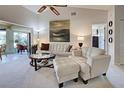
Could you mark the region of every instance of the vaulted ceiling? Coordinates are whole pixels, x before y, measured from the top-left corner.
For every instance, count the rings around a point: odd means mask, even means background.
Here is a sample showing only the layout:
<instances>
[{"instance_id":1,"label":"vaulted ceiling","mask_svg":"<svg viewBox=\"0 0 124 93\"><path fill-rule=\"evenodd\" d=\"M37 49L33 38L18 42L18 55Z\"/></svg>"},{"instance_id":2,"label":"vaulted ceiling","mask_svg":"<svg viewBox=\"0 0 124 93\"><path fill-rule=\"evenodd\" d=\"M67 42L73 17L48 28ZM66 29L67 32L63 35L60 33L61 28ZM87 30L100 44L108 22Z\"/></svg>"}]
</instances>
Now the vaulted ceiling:
<instances>
[{"instance_id":1,"label":"vaulted ceiling","mask_svg":"<svg viewBox=\"0 0 124 93\"><path fill-rule=\"evenodd\" d=\"M110 5L69 5L66 7L77 8L82 8L91 9L104 10L106 11L110 9L109 8L112 6ZM24 5L23 7L35 13L37 13L37 10L43 5Z\"/></svg>"}]
</instances>

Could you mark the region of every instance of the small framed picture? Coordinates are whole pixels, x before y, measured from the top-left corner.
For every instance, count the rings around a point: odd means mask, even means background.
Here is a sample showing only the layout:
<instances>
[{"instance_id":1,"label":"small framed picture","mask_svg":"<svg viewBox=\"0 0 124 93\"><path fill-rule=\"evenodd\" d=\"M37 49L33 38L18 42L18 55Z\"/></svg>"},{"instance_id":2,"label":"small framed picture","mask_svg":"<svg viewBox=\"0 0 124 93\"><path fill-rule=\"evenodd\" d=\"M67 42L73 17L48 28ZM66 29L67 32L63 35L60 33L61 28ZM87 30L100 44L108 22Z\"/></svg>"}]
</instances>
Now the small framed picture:
<instances>
[{"instance_id":1,"label":"small framed picture","mask_svg":"<svg viewBox=\"0 0 124 93\"><path fill-rule=\"evenodd\" d=\"M109 38L109 43L112 43L113 41L112 37Z\"/></svg>"},{"instance_id":2,"label":"small framed picture","mask_svg":"<svg viewBox=\"0 0 124 93\"><path fill-rule=\"evenodd\" d=\"M109 27L112 27L113 23L112 21L109 21Z\"/></svg>"},{"instance_id":3,"label":"small framed picture","mask_svg":"<svg viewBox=\"0 0 124 93\"><path fill-rule=\"evenodd\" d=\"M113 31L112 29L109 29L109 35L112 35Z\"/></svg>"}]
</instances>

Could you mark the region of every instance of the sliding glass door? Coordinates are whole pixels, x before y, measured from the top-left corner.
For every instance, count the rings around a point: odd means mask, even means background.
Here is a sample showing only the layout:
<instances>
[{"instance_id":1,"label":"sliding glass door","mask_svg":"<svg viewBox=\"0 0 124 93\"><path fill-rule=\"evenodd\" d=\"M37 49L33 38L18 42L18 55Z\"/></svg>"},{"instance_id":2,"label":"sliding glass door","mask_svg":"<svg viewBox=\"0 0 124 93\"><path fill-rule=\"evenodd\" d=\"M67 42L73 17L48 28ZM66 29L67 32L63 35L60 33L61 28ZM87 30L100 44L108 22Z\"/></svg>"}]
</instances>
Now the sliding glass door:
<instances>
[{"instance_id":1,"label":"sliding glass door","mask_svg":"<svg viewBox=\"0 0 124 93\"><path fill-rule=\"evenodd\" d=\"M6 31L4 30L0 30L0 45L6 44Z\"/></svg>"},{"instance_id":2,"label":"sliding glass door","mask_svg":"<svg viewBox=\"0 0 124 93\"><path fill-rule=\"evenodd\" d=\"M17 43L23 45L28 45L28 34L27 33L19 32L14 32L14 48L16 48L16 45Z\"/></svg>"},{"instance_id":3,"label":"sliding glass door","mask_svg":"<svg viewBox=\"0 0 124 93\"><path fill-rule=\"evenodd\" d=\"M29 48L29 42L28 33L20 32L14 32L14 47L16 51L17 45L17 44L21 45L26 46Z\"/></svg>"}]
</instances>

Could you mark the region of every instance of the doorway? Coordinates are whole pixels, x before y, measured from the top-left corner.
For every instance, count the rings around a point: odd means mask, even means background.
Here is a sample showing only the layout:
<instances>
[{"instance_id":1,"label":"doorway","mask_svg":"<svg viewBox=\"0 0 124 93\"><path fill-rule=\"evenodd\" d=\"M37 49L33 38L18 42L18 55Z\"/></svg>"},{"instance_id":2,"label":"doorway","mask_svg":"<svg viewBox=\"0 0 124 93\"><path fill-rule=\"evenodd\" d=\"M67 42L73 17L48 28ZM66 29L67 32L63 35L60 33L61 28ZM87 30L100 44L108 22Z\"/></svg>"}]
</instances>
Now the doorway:
<instances>
[{"instance_id":1,"label":"doorway","mask_svg":"<svg viewBox=\"0 0 124 93\"><path fill-rule=\"evenodd\" d=\"M93 24L92 27L92 47L101 48L102 49L106 49L105 39L106 25L107 24Z\"/></svg>"},{"instance_id":2,"label":"doorway","mask_svg":"<svg viewBox=\"0 0 124 93\"><path fill-rule=\"evenodd\" d=\"M6 44L6 33L5 29L0 29L0 45Z\"/></svg>"},{"instance_id":3,"label":"doorway","mask_svg":"<svg viewBox=\"0 0 124 93\"><path fill-rule=\"evenodd\" d=\"M17 51L17 46L25 47L25 50L22 51L26 51L27 50L28 52L29 48L29 33L21 32L17 31L19 32L14 32L14 49L16 53Z\"/></svg>"}]
</instances>

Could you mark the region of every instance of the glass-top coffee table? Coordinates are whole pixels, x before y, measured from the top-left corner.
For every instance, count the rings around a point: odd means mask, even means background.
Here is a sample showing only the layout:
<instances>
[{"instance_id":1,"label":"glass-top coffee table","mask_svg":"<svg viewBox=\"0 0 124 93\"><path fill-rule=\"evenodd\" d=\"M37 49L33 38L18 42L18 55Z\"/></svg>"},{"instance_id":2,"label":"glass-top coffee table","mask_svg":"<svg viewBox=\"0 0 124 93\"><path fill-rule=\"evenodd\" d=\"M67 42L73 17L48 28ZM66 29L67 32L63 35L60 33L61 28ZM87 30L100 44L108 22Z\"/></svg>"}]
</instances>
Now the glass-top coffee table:
<instances>
[{"instance_id":1,"label":"glass-top coffee table","mask_svg":"<svg viewBox=\"0 0 124 93\"><path fill-rule=\"evenodd\" d=\"M52 61L55 57L57 55L53 54L45 53L47 54L33 54L28 57L31 59L30 65L35 68L35 71L39 70L41 67L46 67L53 68L53 64Z\"/></svg>"}]
</instances>

